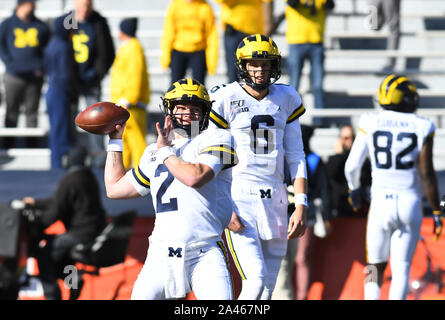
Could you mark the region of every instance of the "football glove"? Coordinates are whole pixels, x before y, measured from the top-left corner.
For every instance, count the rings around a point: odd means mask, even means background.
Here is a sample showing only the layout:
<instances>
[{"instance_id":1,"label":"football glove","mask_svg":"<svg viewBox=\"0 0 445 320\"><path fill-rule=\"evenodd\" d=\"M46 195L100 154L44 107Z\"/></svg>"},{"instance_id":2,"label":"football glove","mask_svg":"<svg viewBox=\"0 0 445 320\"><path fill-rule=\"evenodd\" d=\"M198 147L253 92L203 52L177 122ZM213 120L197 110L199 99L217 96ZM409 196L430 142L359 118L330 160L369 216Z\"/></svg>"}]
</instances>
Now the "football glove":
<instances>
[{"instance_id":1,"label":"football glove","mask_svg":"<svg viewBox=\"0 0 445 320\"><path fill-rule=\"evenodd\" d=\"M348 201L352 208L354 212L358 212L363 206L365 201L364 202L364 198L363 193L361 188L357 188L359 189L352 190L348 190L349 195L348 196Z\"/></svg>"},{"instance_id":2,"label":"football glove","mask_svg":"<svg viewBox=\"0 0 445 320\"><path fill-rule=\"evenodd\" d=\"M443 219L441 211L437 210L434 210L433 213L434 224L433 227L433 233L435 236L435 241L437 241L442 231L443 225Z\"/></svg>"}]
</instances>

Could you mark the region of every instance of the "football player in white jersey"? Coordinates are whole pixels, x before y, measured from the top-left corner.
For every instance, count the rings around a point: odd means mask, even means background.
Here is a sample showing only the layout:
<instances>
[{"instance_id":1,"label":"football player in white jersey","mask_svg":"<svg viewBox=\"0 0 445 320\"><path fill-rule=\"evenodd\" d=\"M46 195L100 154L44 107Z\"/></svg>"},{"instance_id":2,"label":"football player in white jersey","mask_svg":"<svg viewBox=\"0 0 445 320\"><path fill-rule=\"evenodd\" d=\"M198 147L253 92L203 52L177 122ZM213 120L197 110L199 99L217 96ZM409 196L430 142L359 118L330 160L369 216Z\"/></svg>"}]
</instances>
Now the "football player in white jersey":
<instances>
[{"instance_id":1,"label":"football player in white jersey","mask_svg":"<svg viewBox=\"0 0 445 320\"><path fill-rule=\"evenodd\" d=\"M271 38L260 34L246 36L240 43L236 51L237 66L242 83L234 82L226 85L216 86L210 90L210 97L214 102L210 116L210 126L230 130L235 140L235 148L240 162L233 170L232 197L234 204L234 212L231 223L225 234L231 253L242 279L242 288L239 299L270 299L274 288L281 261L285 254L288 239L303 235L306 227L307 192L306 165L300 126L298 119L305 111L301 98L294 88L287 85L275 84L281 74L280 66L281 56L275 43ZM288 204L287 191L284 182L284 161L288 161L294 186L296 201L296 208L288 222L287 211Z\"/></svg>"},{"instance_id":2,"label":"football player in white jersey","mask_svg":"<svg viewBox=\"0 0 445 320\"><path fill-rule=\"evenodd\" d=\"M173 84L163 97L163 105L166 116L163 129L158 122L156 126L158 134L157 142L147 147L137 167L125 172L122 160L122 136L124 128L119 126L111 133L105 170L105 184L108 197L117 199L138 197L151 194L156 213L155 226L149 238L149 246L145 263L137 278L131 295L131 299L171 299L183 297L192 290L198 299L233 299L233 290L226 252L221 236L231 219L232 209L230 198L231 168L237 161L232 138L227 130L206 131L211 104L207 91L203 85L192 79L181 79Z\"/></svg>"},{"instance_id":3,"label":"football player in white jersey","mask_svg":"<svg viewBox=\"0 0 445 320\"><path fill-rule=\"evenodd\" d=\"M384 110L378 112L365 114L360 118L358 132L345 166L345 173L350 191L350 201L354 207L359 207L361 202L360 189L360 169L366 157L370 157L372 168L371 203L368 215L366 235L367 269L368 275L365 282L364 299L379 299L383 274L390 257L392 276L389 298L400 300L406 298L408 291L410 266L420 234L422 218L422 187L434 213L434 232L439 236L441 228L441 214L439 210L439 195L436 175L434 170L432 152L435 127L432 121L414 114L418 106L419 98L415 85L405 76L392 74L385 78L379 89L379 102Z\"/></svg>"}]
</instances>

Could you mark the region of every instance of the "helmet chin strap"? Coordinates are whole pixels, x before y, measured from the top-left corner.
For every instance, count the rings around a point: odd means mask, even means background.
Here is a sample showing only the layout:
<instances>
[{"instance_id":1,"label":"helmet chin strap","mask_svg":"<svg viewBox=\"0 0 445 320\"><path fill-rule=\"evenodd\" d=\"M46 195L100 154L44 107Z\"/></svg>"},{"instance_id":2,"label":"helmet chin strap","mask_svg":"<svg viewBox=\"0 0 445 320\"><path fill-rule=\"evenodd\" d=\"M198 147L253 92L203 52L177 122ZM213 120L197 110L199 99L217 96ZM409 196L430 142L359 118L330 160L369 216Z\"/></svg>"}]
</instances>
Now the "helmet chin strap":
<instances>
[{"instance_id":1,"label":"helmet chin strap","mask_svg":"<svg viewBox=\"0 0 445 320\"><path fill-rule=\"evenodd\" d=\"M174 130L175 129L179 129L174 131L184 137L192 138L200 134L201 130L201 121L192 121L192 123L188 125L184 125L179 123L178 119L175 117L172 118Z\"/></svg>"},{"instance_id":2,"label":"helmet chin strap","mask_svg":"<svg viewBox=\"0 0 445 320\"><path fill-rule=\"evenodd\" d=\"M269 81L265 83L261 84L258 84L252 81L246 81L246 84L256 91L261 91L268 88L270 86L271 82Z\"/></svg>"},{"instance_id":3,"label":"helmet chin strap","mask_svg":"<svg viewBox=\"0 0 445 320\"><path fill-rule=\"evenodd\" d=\"M245 79L246 84L256 91L262 91L268 88L272 83L270 77L269 78L267 82L259 84L254 81L251 77L247 77L249 78Z\"/></svg>"}]
</instances>

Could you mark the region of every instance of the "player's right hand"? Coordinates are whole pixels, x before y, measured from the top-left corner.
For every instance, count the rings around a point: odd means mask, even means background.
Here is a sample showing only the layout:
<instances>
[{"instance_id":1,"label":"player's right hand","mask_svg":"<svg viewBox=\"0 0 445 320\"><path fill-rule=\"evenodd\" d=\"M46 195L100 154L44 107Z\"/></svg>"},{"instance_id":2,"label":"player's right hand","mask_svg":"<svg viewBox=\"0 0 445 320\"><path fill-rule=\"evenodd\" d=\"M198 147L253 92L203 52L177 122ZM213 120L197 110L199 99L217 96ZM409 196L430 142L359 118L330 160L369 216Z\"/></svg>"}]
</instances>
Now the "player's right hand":
<instances>
[{"instance_id":1,"label":"player's right hand","mask_svg":"<svg viewBox=\"0 0 445 320\"><path fill-rule=\"evenodd\" d=\"M348 201L352 208L354 212L358 212L362 207L364 205L364 201L362 192L361 188L357 188L359 189L352 190L348 190L349 195L348 196Z\"/></svg>"},{"instance_id":2,"label":"player's right hand","mask_svg":"<svg viewBox=\"0 0 445 320\"><path fill-rule=\"evenodd\" d=\"M228 226L228 229L233 232L239 232L243 231L246 227L246 226L242 221L240 217L234 212L232 212L232 215L231 220Z\"/></svg>"},{"instance_id":3,"label":"player's right hand","mask_svg":"<svg viewBox=\"0 0 445 320\"><path fill-rule=\"evenodd\" d=\"M122 139L123 134L126 123L126 122L122 125L117 124L115 127L115 131L109 133L109 138L112 139Z\"/></svg>"}]
</instances>

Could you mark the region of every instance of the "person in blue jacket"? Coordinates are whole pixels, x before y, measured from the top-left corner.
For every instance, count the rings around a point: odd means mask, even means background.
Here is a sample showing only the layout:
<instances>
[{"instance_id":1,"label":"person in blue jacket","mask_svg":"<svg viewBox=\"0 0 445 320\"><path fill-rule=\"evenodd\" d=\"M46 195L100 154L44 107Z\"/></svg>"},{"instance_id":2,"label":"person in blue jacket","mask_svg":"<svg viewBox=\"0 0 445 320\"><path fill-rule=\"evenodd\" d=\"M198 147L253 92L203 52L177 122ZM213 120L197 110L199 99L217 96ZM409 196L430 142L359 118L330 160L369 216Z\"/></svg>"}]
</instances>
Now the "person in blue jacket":
<instances>
[{"instance_id":1,"label":"person in blue jacket","mask_svg":"<svg viewBox=\"0 0 445 320\"><path fill-rule=\"evenodd\" d=\"M51 169L62 169L62 156L68 152L75 142L75 131L73 117L71 113L71 107L74 102L76 93L75 88L76 84L74 54L73 48L71 43L72 29L66 29L64 26L64 16L55 19L53 23L53 34L49 43L44 52L44 63L48 84L48 89L46 95L46 101L50 127L49 138L49 147L51 151Z\"/></svg>"},{"instance_id":2,"label":"person in blue jacket","mask_svg":"<svg viewBox=\"0 0 445 320\"><path fill-rule=\"evenodd\" d=\"M66 25L71 28L74 32L72 39L72 43L74 51L74 58L78 75L78 86L77 99L78 103L81 96L85 98L85 105L82 105L80 109L84 109L88 106L102 100L102 90L101 83L111 67L115 57L115 50L107 19L94 9L93 0L74 0L74 10L64 15L65 19ZM88 137L90 157L92 158L92 166L102 168L105 163L106 153L104 143L104 135L90 135Z\"/></svg>"},{"instance_id":3,"label":"person in blue jacket","mask_svg":"<svg viewBox=\"0 0 445 320\"><path fill-rule=\"evenodd\" d=\"M43 52L49 38L50 34L48 25L34 16L35 7L35 0L18 0L13 14L2 22L0 26L0 57L6 68L4 79L6 110L5 121L5 127L17 127L20 107L24 103L26 118L26 127L37 127L38 121L38 110L43 82ZM11 137L4 140L4 147L7 149L14 147L15 143L15 139ZM34 141L32 140L27 140L27 147L33 147Z\"/></svg>"}]
</instances>

